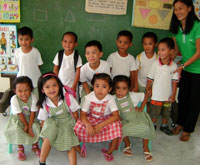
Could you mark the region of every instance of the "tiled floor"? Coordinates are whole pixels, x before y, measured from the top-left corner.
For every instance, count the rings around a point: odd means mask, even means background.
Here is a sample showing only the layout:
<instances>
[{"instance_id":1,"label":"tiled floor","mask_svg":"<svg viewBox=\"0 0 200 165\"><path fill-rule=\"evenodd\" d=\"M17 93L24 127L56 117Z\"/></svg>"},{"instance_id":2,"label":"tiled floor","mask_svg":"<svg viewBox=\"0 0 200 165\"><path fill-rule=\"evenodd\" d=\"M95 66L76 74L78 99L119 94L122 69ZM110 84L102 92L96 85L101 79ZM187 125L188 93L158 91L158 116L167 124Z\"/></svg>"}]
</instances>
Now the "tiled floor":
<instances>
[{"instance_id":1,"label":"tiled floor","mask_svg":"<svg viewBox=\"0 0 200 165\"><path fill-rule=\"evenodd\" d=\"M152 142L152 148L153 160L150 164L145 162L143 153L142 148L142 143L141 139L137 139L135 138L131 140L133 142L132 147L133 153L134 151L134 156L130 157L125 157L122 152L123 147L120 152L114 152L114 160L111 162L106 162L103 157L100 151L102 148L108 145L108 143L86 144L87 152L87 158L81 158L78 154L78 164L81 165L103 165L101 164L108 165L141 165L145 164L154 165L200 165L200 121L199 119L195 132L193 133L189 142L182 142L178 140L178 136L168 136L163 133L158 129L156 132L156 138ZM17 152L16 145L13 146L13 153L8 154L8 146L5 138L2 131L9 116L4 117L0 114L0 165L37 165L39 160L34 154L31 150L31 146L26 146L25 149L27 160L23 161L17 160ZM69 164L66 152L59 152L53 149L52 149L49 156L47 160L47 165L64 165Z\"/></svg>"}]
</instances>

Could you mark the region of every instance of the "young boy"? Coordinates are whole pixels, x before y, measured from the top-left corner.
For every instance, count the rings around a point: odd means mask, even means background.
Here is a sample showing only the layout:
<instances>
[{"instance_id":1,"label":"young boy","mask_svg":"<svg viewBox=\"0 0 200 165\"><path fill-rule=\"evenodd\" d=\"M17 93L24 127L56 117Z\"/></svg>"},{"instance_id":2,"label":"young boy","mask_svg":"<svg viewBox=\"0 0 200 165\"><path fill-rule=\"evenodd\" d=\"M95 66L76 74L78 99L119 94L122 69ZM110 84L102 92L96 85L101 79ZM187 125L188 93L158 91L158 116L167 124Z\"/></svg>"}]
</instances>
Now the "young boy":
<instances>
[{"instance_id":1,"label":"young boy","mask_svg":"<svg viewBox=\"0 0 200 165\"><path fill-rule=\"evenodd\" d=\"M128 48L132 46L132 37L133 39L132 33L126 30L125 30L118 32L116 44L117 44L118 51L114 52L115 53L110 54L107 60L108 61L110 65L112 78L113 78L117 75L125 75L131 78L131 90L137 92L138 90L138 82L137 78L136 69L135 59L132 55L128 54Z\"/></svg>"},{"instance_id":2,"label":"young boy","mask_svg":"<svg viewBox=\"0 0 200 165\"><path fill-rule=\"evenodd\" d=\"M155 51L155 48L157 44L157 37L155 33L151 32L148 32L144 34L142 38L142 42L144 51L137 55L136 60L136 64L138 79L138 88L139 92L145 92L145 89L147 80L147 76L153 63L158 59L158 56Z\"/></svg>"},{"instance_id":3,"label":"young boy","mask_svg":"<svg viewBox=\"0 0 200 165\"><path fill-rule=\"evenodd\" d=\"M93 77L94 74L101 73L106 73L110 75L110 70L109 63L103 60L101 60L99 59L103 56L102 47L102 46L100 42L95 40L92 40L87 43L85 47L85 55L88 62L81 67L80 82L82 82L82 87L83 85L84 92L83 91L82 94L82 98L85 94L83 93L89 94L91 92L92 84L91 86L91 81Z\"/></svg>"},{"instance_id":4,"label":"young boy","mask_svg":"<svg viewBox=\"0 0 200 165\"><path fill-rule=\"evenodd\" d=\"M53 71L60 79L63 84L69 86L75 92L77 91L77 87L80 76L80 69L82 65L82 60L79 54L76 55L78 56L76 66L74 66L75 64L75 52L74 48L78 45L77 41L78 39L77 35L73 32L67 32L63 34L62 41L62 46L64 49L63 53L62 62L59 67L59 53L57 53L53 61L54 65L54 67ZM76 69L76 70L74 69L75 67Z\"/></svg>"},{"instance_id":5,"label":"young boy","mask_svg":"<svg viewBox=\"0 0 200 165\"><path fill-rule=\"evenodd\" d=\"M164 38L159 42L158 47L158 51L159 59L154 62L151 68L147 78L147 82L146 91L152 86L152 93L150 106L149 113L151 117L154 124L155 129L156 129L156 125L157 119L161 113L162 117L162 123L160 129L162 131L168 135L172 135L172 131L169 129L168 124L168 120L170 116L171 105L175 100L176 92L178 81L178 72L174 73L174 72L177 68L177 64L171 59L171 54L173 53L174 49L174 41L170 38Z\"/></svg>"},{"instance_id":6,"label":"young boy","mask_svg":"<svg viewBox=\"0 0 200 165\"><path fill-rule=\"evenodd\" d=\"M32 80L34 88L37 86L37 82L41 74L39 67L39 66L43 64L43 63L40 52L39 53L38 49L30 45L34 42L33 36L33 32L31 28L27 27L23 27L18 30L18 41L20 46L17 50L16 48L13 64L17 65L15 66L11 69L15 70L17 66L19 71L16 77L23 76L27 76Z\"/></svg>"}]
</instances>

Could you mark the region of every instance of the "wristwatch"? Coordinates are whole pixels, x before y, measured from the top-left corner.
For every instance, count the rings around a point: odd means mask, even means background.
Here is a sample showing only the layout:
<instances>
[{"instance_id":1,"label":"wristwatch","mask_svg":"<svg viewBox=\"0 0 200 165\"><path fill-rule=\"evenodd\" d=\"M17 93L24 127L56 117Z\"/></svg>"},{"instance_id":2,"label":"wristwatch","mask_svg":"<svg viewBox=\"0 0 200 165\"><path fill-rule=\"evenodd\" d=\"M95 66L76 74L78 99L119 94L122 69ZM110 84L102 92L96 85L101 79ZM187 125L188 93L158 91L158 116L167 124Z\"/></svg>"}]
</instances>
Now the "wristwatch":
<instances>
[{"instance_id":1,"label":"wristwatch","mask_svg":"<svg viewBox=\"0 0 200 165\"><path fill-rule=\"evenodd\" d=\"M184 69L185 68L184 64L181 64L182 68Z\"/></svg>"}]
</instances>

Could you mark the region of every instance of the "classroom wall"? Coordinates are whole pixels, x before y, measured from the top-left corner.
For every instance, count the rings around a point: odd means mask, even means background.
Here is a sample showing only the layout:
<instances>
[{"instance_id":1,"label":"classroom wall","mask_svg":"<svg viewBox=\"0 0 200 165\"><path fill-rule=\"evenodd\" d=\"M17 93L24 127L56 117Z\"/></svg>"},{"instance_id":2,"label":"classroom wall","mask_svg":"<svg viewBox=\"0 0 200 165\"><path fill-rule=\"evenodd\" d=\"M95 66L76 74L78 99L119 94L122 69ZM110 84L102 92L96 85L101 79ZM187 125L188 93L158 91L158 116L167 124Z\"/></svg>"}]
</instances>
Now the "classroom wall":
<instances>
[{"instance_id":1,"label":"classroom wall","mask_svg":"<svg viewBox=\"0 0 200 165\"><path fill-rule=\"evenodd\" d=\"M5 92L6 89L10 88L10 82L9 78L2 78L0 74L0 92Z\"/></svg>"}]
</instances>

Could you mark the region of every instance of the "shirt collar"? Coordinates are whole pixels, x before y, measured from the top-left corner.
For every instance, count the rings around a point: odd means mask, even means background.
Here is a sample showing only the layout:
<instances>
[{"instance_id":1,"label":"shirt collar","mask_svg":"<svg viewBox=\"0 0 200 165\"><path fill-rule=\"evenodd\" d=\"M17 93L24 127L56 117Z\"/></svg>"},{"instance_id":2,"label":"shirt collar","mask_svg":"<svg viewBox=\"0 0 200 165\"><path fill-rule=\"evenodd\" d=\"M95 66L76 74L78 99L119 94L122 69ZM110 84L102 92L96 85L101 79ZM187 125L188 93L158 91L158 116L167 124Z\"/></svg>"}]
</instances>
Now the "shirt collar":
<instances>
[{"instance_id":1,"label":"shirt collar","mask_svg":"<svg viewBox=\"0 0 200 165\"><path fill-rule=\"evenodd\" d=\"M159 60L159 63L161 66L164 65L161 60L159 56L158 62ZM168 64L167 65L171 66L173 61L171 57L170 60Z\"/></svg>"}]
</instances>

